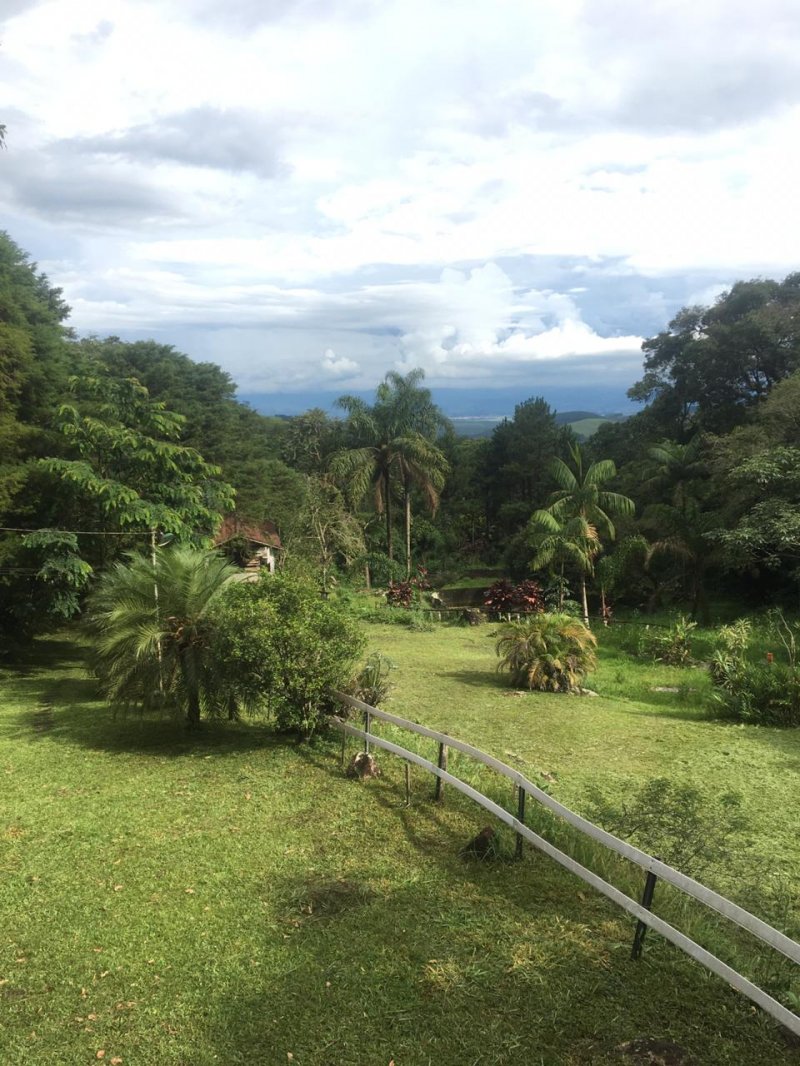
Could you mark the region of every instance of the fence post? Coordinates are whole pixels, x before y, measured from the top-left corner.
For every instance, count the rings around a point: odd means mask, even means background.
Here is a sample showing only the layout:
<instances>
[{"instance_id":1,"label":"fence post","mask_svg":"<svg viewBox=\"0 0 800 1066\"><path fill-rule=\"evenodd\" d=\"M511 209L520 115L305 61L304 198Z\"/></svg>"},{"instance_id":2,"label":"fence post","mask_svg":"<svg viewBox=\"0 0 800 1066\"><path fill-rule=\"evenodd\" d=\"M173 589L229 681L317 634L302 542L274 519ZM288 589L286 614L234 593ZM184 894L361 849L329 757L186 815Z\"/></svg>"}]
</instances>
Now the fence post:
<instances>
[{"instance_id":1,"label":"fence post","mask_svg":"<svg viewBox=\"0 0 800 1066\"><path fill-rule=\"evenodd\" d=\"M365 747L364 749L366 753L370 753L370 741L369 736L370 732L371 718L369 711L364 711L364 728L367 735L365 739Z\"/></svg>"},{"instance_id":2,"label":"fence post","mask_svg":"<svg viewBox=\"0 0 800 1066\"><path fill-rule=\"evenodd\" d=\"M448 749L444 742L440 742L438 756L438 768L446 771L448 762ZM443 793L443 782L441 778L437 776L435 782L434 801L441 801Z\"/></svg>"},{"instance_id":3,"label":"fence post","mask_svg":"<svg viewBox=\"0 0 800 1066\"><path fill-rule=\"evenodd\" d=\"M342 735L341 758L341 768L344 769L346 761L346 749L347 733L345 729L342 729Z\"/></svg>"},{"instance_id":4,"label":"fence post","mask_svg":"<svg viewBox=\"0 0 800 1066\"><path fill-rule=\"evenodd\" d=\"M525 818L525 810L526 792L523 787L517 786L517 796L518 804L517 817L519 822L524 824ZM516 839L516 848L515 857L518 861L522 858L523 850L523 836L517 832Z\"/></svg>"},{"instance_id":5,"label":"fence post","mask_svg":"<svg viewBox=\"0 0 800 1066\"><path fill-rule=\"evenodd\" d=\"M657 877L652 871L648 871L641 901L642 906L648 910L652 910L652 904ZM647 928L647 925L642 921L638 919L631 954L632 961L640 958Z\"/></svg>"},{"instance_id":6,"label":"fence post","mask_svg":"<svg viewBox=\"0 0 800 1066\"><path fill-rule=\"evenodd\" d=\"M406 801L406 807L411 807L411 767L409 762L405 762L405 779Z\"/></svg>"}]
</instances>

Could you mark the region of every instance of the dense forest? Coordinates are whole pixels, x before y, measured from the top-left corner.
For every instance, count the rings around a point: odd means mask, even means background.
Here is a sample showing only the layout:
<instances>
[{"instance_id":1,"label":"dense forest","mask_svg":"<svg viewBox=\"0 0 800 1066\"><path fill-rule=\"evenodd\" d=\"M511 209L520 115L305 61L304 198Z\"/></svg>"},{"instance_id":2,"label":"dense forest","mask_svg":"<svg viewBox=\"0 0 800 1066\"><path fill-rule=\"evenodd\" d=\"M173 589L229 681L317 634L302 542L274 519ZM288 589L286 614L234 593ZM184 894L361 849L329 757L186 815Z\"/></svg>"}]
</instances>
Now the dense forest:
<instances>
[{"instance_id":1,"label":"dense forest","mask_svg":"<svg viewBox=\"0 0 800 1066\"><path fill-rule=\"evenodd\" d=\"M284 546L283 560L313 567L323 585L347 578L378 587L408 579L424 567L433 586L455 580L470 568L497 567L514 580L533 577L561 598L576 598L587 583L591 613L611 603L647 610L677 604L703 619L712 600L796 605L800 576L800 279L739 281L710 307L684 307L661 333L645 342L643 376L629 392L643 409L625 421L606 424L581 447L543 399L531 396L485 440L460 437L433 402L421 371L387 374L370 404L351 396L340 397L338 418L316 409L292 418L265 417L237 401L235 383L216 364L198 363L162 343L75 336L62 295L7 235L0 237L0 627L7 642L76 615L95 575L124 553L167 535L176 542L208 544L224 513L275 522Z\"/></svg>"}]
</instances>

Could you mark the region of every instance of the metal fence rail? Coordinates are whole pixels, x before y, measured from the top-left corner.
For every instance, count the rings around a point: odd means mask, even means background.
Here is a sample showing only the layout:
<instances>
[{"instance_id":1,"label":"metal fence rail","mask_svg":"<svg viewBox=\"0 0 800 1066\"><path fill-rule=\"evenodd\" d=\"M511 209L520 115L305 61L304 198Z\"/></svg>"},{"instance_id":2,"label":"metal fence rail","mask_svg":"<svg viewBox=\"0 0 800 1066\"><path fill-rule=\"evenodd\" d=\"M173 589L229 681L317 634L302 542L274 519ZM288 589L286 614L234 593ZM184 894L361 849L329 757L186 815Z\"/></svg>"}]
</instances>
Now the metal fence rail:
<instances>
[{"instance_id":1,"label":"metal fence rail","mask_svg":"<svg viewBox=\"0 0 800 1066\"><path fill-rule=\"evenodd\" d=\"M342 703L365 714L366 729L361 729L345 721L334 719L333 724L345 734L364 739L367 751L372 744L428 771L438 779L470 798L513 829L518 835L616 903L646 926L652 928L761 1007L793 1033L800 1037L800 1018L759 987L685 935L541 837L501 806L442 767L442 749L452 748L489 767L515 783L522 795L529 795L585 835L633 862L729 919L796 963L800 963L800 944L736 904L650 855L607 832L559 803L516 770L473 746L442 733L373 707L348 695L336 694ZM372 733L369 728L372 719L377 719L436 741L440 744L439 765L416 753ZM520 812L524 812L524 802L520 803Z\"/></svg>"}]
</instances>

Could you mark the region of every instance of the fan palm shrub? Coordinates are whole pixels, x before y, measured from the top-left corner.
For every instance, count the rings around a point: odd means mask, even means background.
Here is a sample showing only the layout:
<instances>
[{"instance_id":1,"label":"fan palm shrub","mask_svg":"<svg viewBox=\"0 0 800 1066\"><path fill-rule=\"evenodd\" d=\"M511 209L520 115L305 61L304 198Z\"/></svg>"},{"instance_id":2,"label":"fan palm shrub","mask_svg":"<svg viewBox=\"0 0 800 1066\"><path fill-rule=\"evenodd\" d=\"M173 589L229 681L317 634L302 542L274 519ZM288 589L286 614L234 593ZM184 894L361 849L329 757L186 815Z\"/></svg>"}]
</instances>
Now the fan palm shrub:
<instances>
[{"instance_id":1,"label":"fan palm shrub","mask_svg":"<svg viewBox=\"0 0 800 1066\"><path fill-rule=\"evenodd\" d=\"M216 698L220 679L214 667L214 658L208 654L213 628L208 614L211 603L237 570L223 558L210 552L186 547L177 547L158 553L154 559L136 554L117 564L104 574L89 600L87 625L93 642L92 665L104 695L114 704L145 709L160 705L184 714L190 726L199 723L202 709L211 707Z\"/></svg>"},{"instance_id":2,"label":"fan palm shrub","mask_svg":"<svg viewBox=\"0 0 800 1066\"><path fill-rule=\"evenodd\" d=\"M500 629L495 651L500 658L498 670L508 670L515 686L539 691L558 692L578 692L585 675L596 667L596 639L587 626L577 619L565 614L543 612L523 621L507 623Z\"/></svg>"}]
</instances>

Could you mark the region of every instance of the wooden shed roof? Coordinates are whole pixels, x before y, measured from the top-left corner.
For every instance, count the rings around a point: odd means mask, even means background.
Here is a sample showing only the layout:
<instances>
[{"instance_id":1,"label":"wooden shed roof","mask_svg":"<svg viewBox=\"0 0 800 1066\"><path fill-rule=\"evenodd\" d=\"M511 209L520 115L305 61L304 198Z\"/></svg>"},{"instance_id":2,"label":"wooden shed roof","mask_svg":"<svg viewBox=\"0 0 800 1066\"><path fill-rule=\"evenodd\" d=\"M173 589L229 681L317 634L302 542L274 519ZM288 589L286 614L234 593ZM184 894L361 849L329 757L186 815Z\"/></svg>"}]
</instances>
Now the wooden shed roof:
<instances>
[{"instance_id":1,"label":"wooden shed roof","mask_svg":"<svg viewBox=\"0 0 800 1066\"><path fill-rule=\"evenodd\" d=\"M257 522L232 513L225 517L214 539L214 547L220 547L235 538L243 538L251 543L278 549L283 548L275 524L268 520Z\"/></svg>"}]
</instances>

